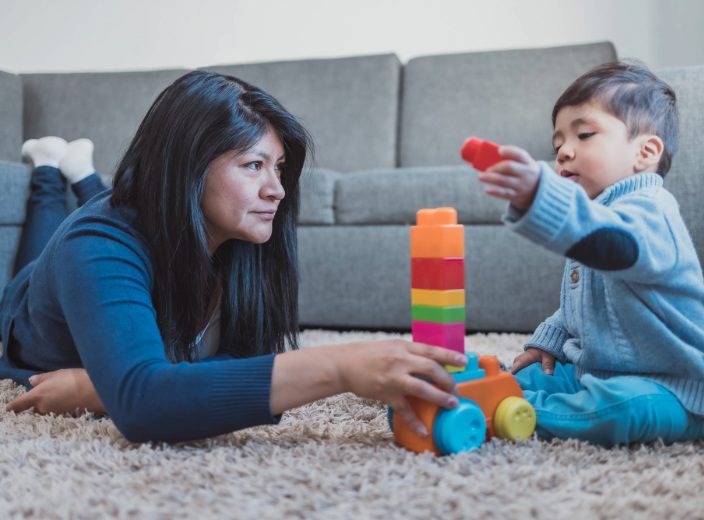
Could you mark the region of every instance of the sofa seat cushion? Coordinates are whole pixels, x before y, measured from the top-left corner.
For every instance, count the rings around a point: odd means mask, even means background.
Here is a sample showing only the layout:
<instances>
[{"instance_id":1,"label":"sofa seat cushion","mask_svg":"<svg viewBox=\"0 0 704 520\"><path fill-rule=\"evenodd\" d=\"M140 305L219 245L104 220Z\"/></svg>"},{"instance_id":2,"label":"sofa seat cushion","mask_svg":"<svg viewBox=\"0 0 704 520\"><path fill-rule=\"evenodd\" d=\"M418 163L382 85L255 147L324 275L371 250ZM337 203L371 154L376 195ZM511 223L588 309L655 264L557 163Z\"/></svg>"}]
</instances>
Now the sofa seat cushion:
<instances>
[{"instance_id":1,"label":"sofa seat cushion","mask_svg":"<svg viewBox=\"0 0 704 520\"><path fill-rule=\"evenodd\" d=\"M334 198L335 182L342 175L334 171L323 169L308 169L303 172L299 182L301 197L299 218L297 223L307 225L329 225L334 224Z\"/></svg>"},{"instance_id":2,"label":"sofa seat cushion","mask_svg":"<svg viewBox=\"0 0 704 520\"><path fill-rule=\"evenodd\" d=\"M506 202L485 195L481 184L477 179L476 172L468 166L445 166L441 167L422 167L368 170L345 174L337 181L335 193L335 215L337 224L414 224L418 209L447 206L457 208L459 222L465 224L498 224Z\"/></svg>"},{"instance_id":3,"label":"sofa seat cushion","mask_svg":"<svg viewBox=\"0 0 704 520\"><path fill-rule=\"evenodd\" d=\"M0 190L0 226L15 225L23 225L25 218L27 196L28 198L31 172L31 168L28 164L6 161L0 161L0 186L2 186L2 190Z\"/></svg>"}]
</instances>

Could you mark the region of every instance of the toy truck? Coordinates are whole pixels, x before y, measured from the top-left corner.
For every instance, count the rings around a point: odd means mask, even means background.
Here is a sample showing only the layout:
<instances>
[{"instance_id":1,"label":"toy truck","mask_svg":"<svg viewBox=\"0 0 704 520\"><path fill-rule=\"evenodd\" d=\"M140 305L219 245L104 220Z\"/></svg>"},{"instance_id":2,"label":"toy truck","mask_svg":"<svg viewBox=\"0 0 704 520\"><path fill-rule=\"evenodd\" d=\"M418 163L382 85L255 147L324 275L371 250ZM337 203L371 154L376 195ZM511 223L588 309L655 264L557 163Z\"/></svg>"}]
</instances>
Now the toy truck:
<instances>
[{"instance_id":1,"label":"toy truck","mask_svg":"<svg viewBox=\"0 0 704 520\"><path fill-rule=\"evenodd\" d=\"M430 434L426 437L421 437L398 416L389 409L389 422L398 444L412 451L419 453L429 451L441 456L476 449L491 437L513 440L529 438L535 429L536 417L534 409L523 397L522 390L513 375L500 369L498 359L494 356L478 356L468 352L466 370L450 373L457 382L459 404L454 409L445 409L416 398L409 398L412 407Z\"/></svg>"}]
</instances>

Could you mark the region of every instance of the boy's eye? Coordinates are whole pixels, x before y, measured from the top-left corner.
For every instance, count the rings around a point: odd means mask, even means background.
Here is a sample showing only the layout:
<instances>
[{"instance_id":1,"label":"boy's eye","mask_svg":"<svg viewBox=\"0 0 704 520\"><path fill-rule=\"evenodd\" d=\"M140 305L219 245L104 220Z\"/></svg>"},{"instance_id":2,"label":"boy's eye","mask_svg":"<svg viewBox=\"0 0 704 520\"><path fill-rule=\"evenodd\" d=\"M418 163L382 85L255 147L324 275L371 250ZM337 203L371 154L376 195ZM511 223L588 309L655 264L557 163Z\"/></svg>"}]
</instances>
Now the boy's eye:
<instances>
[{"instance_id":1,"label":"boy's eye","mask_svg":"<svg viewBox=\"0 0 704 520\"><path fill-rule=\"evenodd\" d=\"M558 153L561 146L562 145L553 147L553 156L557 156Z\"/></svg>"},{"instance_id":2,"label":"boy's eye","mask_svg":"<svg viewBox=\"0 0 704 520\"><path fill-rule=\"evenodd\" d=\"M595 132L584 132L578 134L578 138L581 140L585 140L589 138L595 134Z\"/></svg>"}]
</instances>

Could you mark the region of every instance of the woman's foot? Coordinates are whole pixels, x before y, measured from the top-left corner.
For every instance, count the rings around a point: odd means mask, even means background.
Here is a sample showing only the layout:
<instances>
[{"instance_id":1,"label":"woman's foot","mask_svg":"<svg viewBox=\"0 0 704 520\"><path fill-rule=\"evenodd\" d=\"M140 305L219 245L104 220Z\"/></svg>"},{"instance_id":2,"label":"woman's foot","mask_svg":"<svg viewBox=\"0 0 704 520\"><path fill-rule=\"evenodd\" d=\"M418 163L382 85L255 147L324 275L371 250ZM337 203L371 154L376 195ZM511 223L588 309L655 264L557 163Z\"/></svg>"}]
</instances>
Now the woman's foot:
<instances>
[{"instance_id":1,"label":"woman's foot","mask_svg":"<svg viewBox=\"0 0 704 520\"><path fill-rule=\"evenodd\" d=\"M26 157L31 160L35 168L42 166L49 166L59 168L59 164L66 152L68 145L64 139L54 136L50 136L37 139L31 139L25 142L22 147L22 156Z\"/></svg>"},{"instance_id":2,"label":"woman's foot","mask_svg":"<svg viewBox=\"0 0 704 520\"><path fill-rule=\"evenodd\" d=\"M93 154L94 146L92 141L86 138L82 138L70 142L67 145L65 153L59 162L58 166L62 173L71 184L76 184L96 171L95 170L93 163Z\"/></svg>"}]
</instances>

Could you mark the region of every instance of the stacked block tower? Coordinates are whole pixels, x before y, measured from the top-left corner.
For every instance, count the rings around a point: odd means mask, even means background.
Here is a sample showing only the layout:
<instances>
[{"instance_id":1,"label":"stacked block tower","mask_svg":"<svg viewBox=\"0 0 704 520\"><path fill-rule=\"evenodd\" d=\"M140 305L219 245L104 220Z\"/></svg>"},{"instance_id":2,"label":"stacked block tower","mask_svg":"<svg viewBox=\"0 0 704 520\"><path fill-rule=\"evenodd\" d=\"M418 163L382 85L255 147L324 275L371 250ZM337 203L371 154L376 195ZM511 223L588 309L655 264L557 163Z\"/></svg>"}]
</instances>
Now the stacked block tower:
<instances>
[{"instance_id":1,"label":"stacked block tower","mask_svg":"<svg viewBox=\"0 0 704 520\"><path fill-rule=\"evenodd\" d=\"M416 225L411 227L410 243L411 265L412 336L414 341L450 349L464 354L465 312L464 255L464 226L457 224L457 211L453 208L438 208L418 210ZM450 372L461 371L460 368L446 366Z\"/></svg>"}]
</instances>

